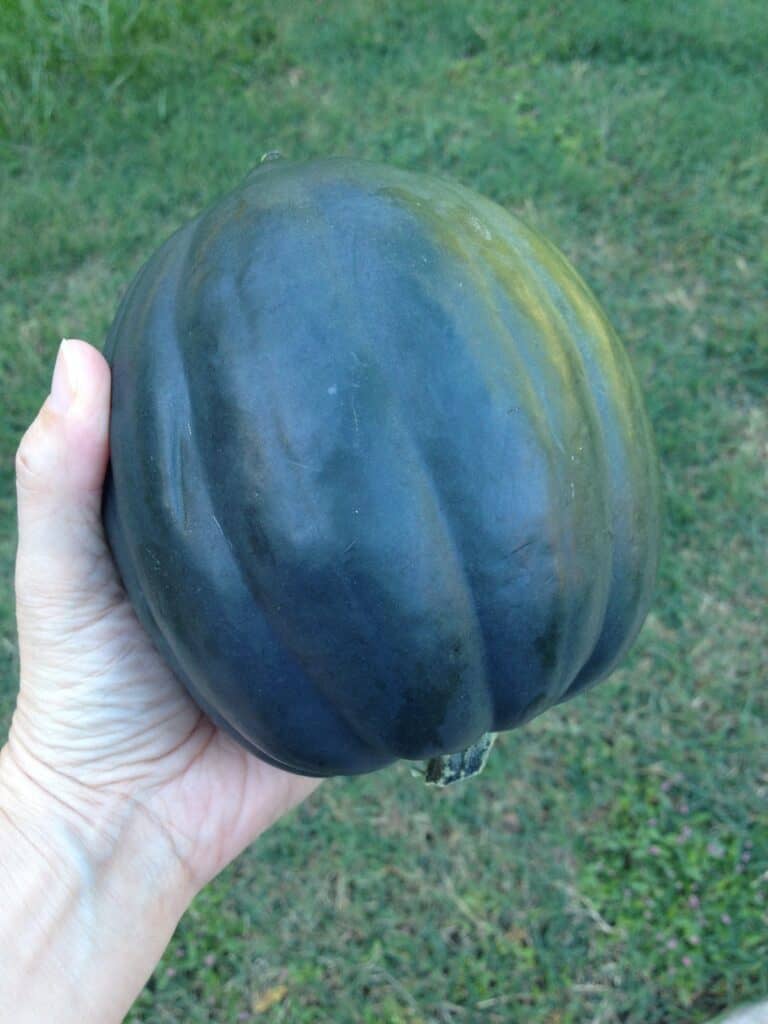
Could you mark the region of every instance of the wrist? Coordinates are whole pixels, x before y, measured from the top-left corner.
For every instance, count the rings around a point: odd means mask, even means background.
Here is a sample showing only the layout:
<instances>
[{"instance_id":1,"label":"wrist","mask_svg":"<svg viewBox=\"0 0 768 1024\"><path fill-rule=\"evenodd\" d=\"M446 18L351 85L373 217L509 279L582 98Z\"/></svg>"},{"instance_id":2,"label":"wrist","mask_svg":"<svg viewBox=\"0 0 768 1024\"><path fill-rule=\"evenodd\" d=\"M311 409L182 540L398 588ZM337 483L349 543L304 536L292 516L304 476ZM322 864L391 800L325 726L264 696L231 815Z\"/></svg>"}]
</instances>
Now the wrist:
<instances>
[{"instance_id":1,"label":"wrist","mask_svg":"<svg viewBox=\"0 0 768 1024\"><path fill-rule=\"evenodd\" d=\"M121 1021L151 973L194 894L192 881L172 842L141 805L125 796L99 795L86 799L65 783L52 792L7 747L0 751L0 947L15 951L0 962L0 1024L45 1020L53 1024Z\"/></svg>"}]
</instances>

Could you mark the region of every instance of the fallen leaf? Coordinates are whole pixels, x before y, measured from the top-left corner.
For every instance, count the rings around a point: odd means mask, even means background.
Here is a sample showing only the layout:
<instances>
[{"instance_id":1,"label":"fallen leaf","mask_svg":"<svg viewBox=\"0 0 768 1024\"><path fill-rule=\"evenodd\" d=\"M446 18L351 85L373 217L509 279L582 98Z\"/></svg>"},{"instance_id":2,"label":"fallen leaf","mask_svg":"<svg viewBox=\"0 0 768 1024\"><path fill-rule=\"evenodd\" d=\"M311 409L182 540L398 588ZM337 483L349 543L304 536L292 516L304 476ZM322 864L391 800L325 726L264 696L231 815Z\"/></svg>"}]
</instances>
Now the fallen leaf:
<instances>
[{"instance_id":1,"label":"fallen leaf","mask_svg":"<svg viewBox=\"0 0 768 1024\"><path fill-rule=\"evenodd\" d=\"M260 994L253 997L251 1006L253 1013L264 1013L272 1007L282 1001L288 992L288 986L281 984L267 989Z\"/></svg>"}]
</instances>

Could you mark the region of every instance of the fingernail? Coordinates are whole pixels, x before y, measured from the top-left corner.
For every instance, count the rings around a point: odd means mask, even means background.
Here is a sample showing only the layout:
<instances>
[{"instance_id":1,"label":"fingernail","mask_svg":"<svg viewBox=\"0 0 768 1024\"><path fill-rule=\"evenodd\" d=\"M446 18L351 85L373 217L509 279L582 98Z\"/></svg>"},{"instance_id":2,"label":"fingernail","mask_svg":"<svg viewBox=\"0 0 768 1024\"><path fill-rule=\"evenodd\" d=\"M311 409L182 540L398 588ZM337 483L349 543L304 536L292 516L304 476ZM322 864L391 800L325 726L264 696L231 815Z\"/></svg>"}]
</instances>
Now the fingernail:
<instances>
[{"instance_id":1,"label":"fingernail","mask_svg":"<svg viewBox=\"0 0 768 1024\"><path fill-rule=\"evenodd\" d=\"M57 413L66 414L71 406L76 394L76 376L71 355L68 351L69 343L68 339L63 339L60 344L54 369L48 403Z\"/></svg>"}]
</instances>

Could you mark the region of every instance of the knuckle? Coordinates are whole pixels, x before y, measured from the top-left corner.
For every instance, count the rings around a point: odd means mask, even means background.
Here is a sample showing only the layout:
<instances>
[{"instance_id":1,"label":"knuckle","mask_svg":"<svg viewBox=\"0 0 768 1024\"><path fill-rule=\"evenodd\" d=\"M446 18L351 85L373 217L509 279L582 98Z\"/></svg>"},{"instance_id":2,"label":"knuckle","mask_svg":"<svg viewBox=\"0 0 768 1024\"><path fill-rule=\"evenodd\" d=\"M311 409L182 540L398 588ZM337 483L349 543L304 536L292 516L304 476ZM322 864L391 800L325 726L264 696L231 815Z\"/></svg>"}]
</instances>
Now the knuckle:
<instances>
[{"instance_id":1,"label":"knuckle","mask_svg":"<svg viewBox=\"0 0 768 1024\"><path fill-rule=\"evenodd\" d=\"M38 490L44 480L44 462L41 458L39 439L34 423L24 434L18 446L15 457L15 470L17 485L22 489Z\"/></svg>"}]
</instances>

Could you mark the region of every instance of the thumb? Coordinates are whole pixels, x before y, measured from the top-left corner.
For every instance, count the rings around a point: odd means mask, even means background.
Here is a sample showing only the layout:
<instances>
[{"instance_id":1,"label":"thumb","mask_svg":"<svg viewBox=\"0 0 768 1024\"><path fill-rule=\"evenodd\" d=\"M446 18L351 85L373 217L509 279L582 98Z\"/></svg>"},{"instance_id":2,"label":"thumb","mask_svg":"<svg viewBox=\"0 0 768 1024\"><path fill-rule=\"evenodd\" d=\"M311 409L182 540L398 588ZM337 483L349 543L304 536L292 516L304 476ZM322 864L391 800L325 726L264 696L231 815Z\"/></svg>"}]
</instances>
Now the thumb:
<instances>
[{"instance_id":1,"label":"thumb","mask_svg":"<svg viewBox=\"0 0 768 1024\"><path fill-rule=\"evenodd\" d=\"M59 347L50 393L37 416L21 440L16 457L18 520L18 545L16 565L16 591L20 616L26 607L64 610L71 602L86 598L93 586L94 570L101 577L107 552L100 518L101 494L108 458L108 433L110 406L110 369L105 359L95 348L83 341L66 338Z\"/></svg>"}]
</instances>

